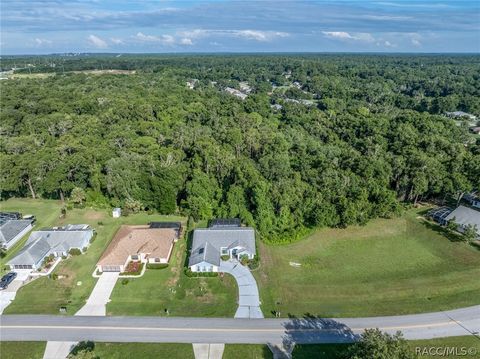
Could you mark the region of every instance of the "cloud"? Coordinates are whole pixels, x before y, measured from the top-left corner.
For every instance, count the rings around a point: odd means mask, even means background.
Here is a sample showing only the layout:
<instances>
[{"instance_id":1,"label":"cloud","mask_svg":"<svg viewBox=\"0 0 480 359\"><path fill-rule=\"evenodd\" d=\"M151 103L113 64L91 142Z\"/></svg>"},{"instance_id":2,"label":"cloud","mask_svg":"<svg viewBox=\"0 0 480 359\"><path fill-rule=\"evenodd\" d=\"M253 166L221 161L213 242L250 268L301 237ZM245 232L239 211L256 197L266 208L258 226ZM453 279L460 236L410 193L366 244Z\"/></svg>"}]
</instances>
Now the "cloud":
<instances>
[{"instance_id":1,"label":"cloud","mask_svg":"<svg viewBox=\"0 0 480 359\"><path fill-rule=\"evenodd\" d=\"M52 41L47 39L37 38L34 39L34 40L37 46L41 46L48 45L52 44Z\"/></svg>"},{"instance_id":2,"label":"cloud","mask_svg":"<svg viewBox=\"0 0 480 359\"><path fill-rule=\"evenodd\" d=\"M175 38L171 35L162 35L158 36L152 35L147 35L141 32L138 32L135 37L138 40L142 42L160 43L166 45L171 45L175 44Z\"/></svg>"},{"instance_id":3,"label":"cloud","mask_svg":"<svg viewBox=\"0 0 480 359\"><path fill-rule=\"evenodd\" d=\"M420 41L417 39L413 38L412 37L411 42L414 46L419 47L422 45Z\"/></svg>"},{"instance_id":4,"label":"cloud","mask_svg":"<svg viewBox=\"0 0 480 359\"><path fill-rule=\"evenodd\" d=\"M369 33L352 33L341 31L322 31L323 35L327 38L341 40L346 41L344 40L349 40L367 42L374 42L375 40L373 36Z\"/></svg>"},{"instance_id":5,"label":"cloud","mask_svg":"<svg viewBox=\"0 0 480 359\"><path fill-rule=\"evenodd\" d=\"M262 42L272 41L276 38L284 38L289 36L290 34L285 32L273 31L268 30L264 31L247 29L248 30L232 30L224 29L226 30L212 29L196 29L192 30L179 32L179 34L187 38L192 39L197 39L215 36L235 37L240 38Z\"/></svg>"},{"instance_id":6,"label":"cloud","mask_svg":"<svg viewBox=\"0 0 480 359\"><path fill-rule=\"evenodd\" d=\"M121 45L125 43L124 42L122 39L116 38L110 38L110 40L113 44L117 45Z\"/></svg>"},{"instance_id":7,"label":"cloud","mask_svg":"<svg viewBox=\"0 0 480 359\"><path fill-rule=\"evenodd\" d=\"M88 38L87 38L90 45L100 49L108 48L108 45L106 41L94 35L89 35Z\"/></svg>"},{"instance_id":8,"label":"cloud","mask_svg":"<svg viewBox=\"0 0 480 359\"><path fill-rule=\"evenodd\" d=\"M193 43L192 39L188 38L183 38L180 40L180 44L183 45L193 45Z\"/></svg>"}]
</instances>

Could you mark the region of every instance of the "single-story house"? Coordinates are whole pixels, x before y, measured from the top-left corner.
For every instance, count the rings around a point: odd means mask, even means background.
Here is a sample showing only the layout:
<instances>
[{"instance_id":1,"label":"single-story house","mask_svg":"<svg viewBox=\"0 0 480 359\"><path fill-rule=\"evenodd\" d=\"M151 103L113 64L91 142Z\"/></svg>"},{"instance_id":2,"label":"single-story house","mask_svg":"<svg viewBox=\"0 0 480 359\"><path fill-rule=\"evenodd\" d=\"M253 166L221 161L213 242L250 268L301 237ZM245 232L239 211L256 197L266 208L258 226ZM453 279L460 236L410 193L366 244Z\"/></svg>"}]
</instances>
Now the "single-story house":
<instances>
[{"instance_id":1,"label":"single-story house","mask_svg":"<svg viewBox=\"0 0 480 359\"><path fill-rule=\"evenodd\" d=\"M476 226L477 234L477 238L480 238L480 211L461 205L454 210L446 217L447 222L451 220L455 221L458 225L458 231L463 232L469 225Z\"/></svg>"},{"instance_id":2,"label":"single-story house","mask_svg":"<svg viewBox=\"0 0 480 359\"><path fill-rule=\"evenodd\" d=\"M53 254L55 257L66 256L71 249L78 249L82 251L88 246L93 235L93 229L89 226L85 224L79 224L77 225L67 225L63 227L55 227L32 232L25 245L19 253L7 263L13 269L38 269L42 266L44 258Z\"/></svg>"},{"instance_id":3,"label":"single-story house","mask_svg":"<svg viewBox=\"0 0 480 359\"><path fill-rule=\"evenodd\" d=\"M480 126L472 126L474 127L470 127L469 130L472 133L476 134L480 134Z\"/></svg>"},{"instance_id":4,"label":"single-story house","mask_svg":"<svg viewBox=\"0 0 480 359\"><path fill-rule=\"evenodd\" d=\"M32 229L34 218L23 219L20 213L16 212L0 212L0 247L8 250Z\"/></svg>"},{"instance_id":5,"label":"single-story house","mask_svg":"<svg viewBox=\"0 0 480 359\"><path fill-rule=\"evenodd\" d=\"M231 258L239 259L245 256L250 259L254 258L256 254L255 239L255 232L253 228L247 227L242 227L239 220L215 220L210 224L209 228L199 229L194 229L193 236L192 249L190 254L188 266L192 272L218 272L222 255Z\"/></svg>"},{"instance_id":6,"label":"single-story house","mask_svg":"<svg viewBox=\"0 0 480 359\"><path fill-rule=\"evenodd\" d=\"M480 208L480 194L477 192L472 192L463 195L463 199L472 206L476 208Z\"/></svg>"},{"instance_id":7,"label":"single-story house","mask_svg":"<svg viewBox=\"0 0 480 359\"><path fill-rule=\"evenodd\" d=\"M463 111L454 111L452 112L445 112L446 116L453 118L467 118L470 120L476 120L476 116L472 114L467 113Z\"/></svg>"},{"instance_id":8,"label":"single-story house","mask_svg":"<svg viewBox=\"0 0 480 359\"><path fill-rule=\"evenodd\" d=\"M140 261L144 263L168 263L173 247L174 243L178 237L178 229L169 227L165 228L158 228L158 222L153 222L156 224L144 225L122 225L97 263L97 270L101 272L124 272L127 266L130 261Z\"/></svg>"}]
</instances>

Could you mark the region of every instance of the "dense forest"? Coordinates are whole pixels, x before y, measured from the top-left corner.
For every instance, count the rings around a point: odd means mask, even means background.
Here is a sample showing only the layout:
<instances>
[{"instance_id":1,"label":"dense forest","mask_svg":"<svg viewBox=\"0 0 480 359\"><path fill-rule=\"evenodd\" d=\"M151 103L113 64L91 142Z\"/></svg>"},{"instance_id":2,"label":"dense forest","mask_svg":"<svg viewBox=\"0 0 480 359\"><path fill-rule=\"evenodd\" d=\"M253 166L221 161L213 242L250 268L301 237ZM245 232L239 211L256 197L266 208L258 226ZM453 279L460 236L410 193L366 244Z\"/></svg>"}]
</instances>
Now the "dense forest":
<instances>
[{"instance_id":1,"label":"dense forest","mask_svg":"<svg viewBox=\"0 0 480 359\"><path fill-rule=\"evenodd\" d=\"M402 202L445 198L480 186L480 138L467 132L469 123L445 117L444 112L460 110L480 116L480 56L290 55L155 56L151 55L92 56L1 58L2 70L16 66L25 77L1 81L1 197L24 196L62 199L83 193L88 204L96 206L154 210L167 214L182 213L199 220L215 217L240 217L245 223L255 226L264 239L274 242L294 240L306 229L317 226L341 226L366 223L370 218L390 216L398 211ZM242 89L242 83L248 83L249 91L244 100L226 92L226 88ZM87 70L130 70L120 74L97 74ZM37 78L36 73L51 74Z\"/></svg>"}]
</instances>

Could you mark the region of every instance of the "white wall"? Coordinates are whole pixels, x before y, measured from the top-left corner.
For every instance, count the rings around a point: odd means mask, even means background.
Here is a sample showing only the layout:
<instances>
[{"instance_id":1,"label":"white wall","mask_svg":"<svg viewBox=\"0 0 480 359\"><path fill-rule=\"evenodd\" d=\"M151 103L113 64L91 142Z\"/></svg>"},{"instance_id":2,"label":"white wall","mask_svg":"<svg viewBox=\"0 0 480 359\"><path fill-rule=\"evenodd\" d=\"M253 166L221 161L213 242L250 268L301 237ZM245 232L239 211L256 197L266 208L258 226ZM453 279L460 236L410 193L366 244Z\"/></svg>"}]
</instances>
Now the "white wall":
<instances>
[{"instance_id":1,"label":"white wall","mask_svg":"<svg viewBox=\"0 0 480 359\"><path fill-rule=\"evenodd\" d=\"M201 272L201 270L199 270L199 267L204 267L209 268L207 267L212 267L212 271L210 272L218 272L218 266L216 266L206 262L201 262L201 263L191 266L190 267L191 271L194 272ZM207 270L206 272L208 272Z\"/></svg>"}]
</instances>

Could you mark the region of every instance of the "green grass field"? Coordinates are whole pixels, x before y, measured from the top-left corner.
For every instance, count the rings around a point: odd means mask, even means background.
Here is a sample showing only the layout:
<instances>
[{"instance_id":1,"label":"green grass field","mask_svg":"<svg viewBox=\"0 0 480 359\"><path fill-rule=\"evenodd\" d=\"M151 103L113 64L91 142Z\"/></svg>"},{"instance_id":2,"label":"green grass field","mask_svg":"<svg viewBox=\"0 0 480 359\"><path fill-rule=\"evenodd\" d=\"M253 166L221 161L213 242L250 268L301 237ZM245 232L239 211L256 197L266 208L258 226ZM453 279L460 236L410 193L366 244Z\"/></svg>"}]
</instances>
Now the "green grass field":
<instances>
[{"instance_id":1,"label":"green grass field","mask_svg":"<svg viewBox=\"0 0 480 359\"><path fill-rule=\"evenodd\" d=\"M239 344L230 344L225 346L225 348L222 359L272 359L273 355L267 345Z\"/></svg>"},{"instance_id":2,"label":"green grass field","mask_svg":"<svg viewBox=\"0 0 480 359\"><path fill-rule=\"evenodd\" d=\"M441 228L426 221L420 217L420 210L409 210L399 218L374 220L364 227L353 226L346 229L322 229L302 241L287 245L271 246L258 242L261 261L261 267L254 272L258 282L264 315L272 316L272 310L280 310L282 316L292 315L301 316L308 312L315 315L336 317L389 315L436 311L478 304L480 293L480 251L474 247L446 236ZM292 267L288 262L299 262L301 267Z\"/></svg>"},{"instance_id":3,"label":"green grass field","mask_svg":"<svg viewBox=\"0 0 480 359\"><path fill-rule=\"evenodd\" d=\"M0 359L42 359L46 346L46 342L8 342L0 341Z\"/></svg>"}]
</instances>

